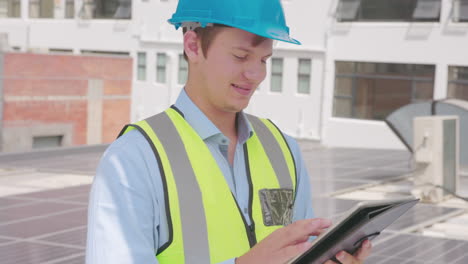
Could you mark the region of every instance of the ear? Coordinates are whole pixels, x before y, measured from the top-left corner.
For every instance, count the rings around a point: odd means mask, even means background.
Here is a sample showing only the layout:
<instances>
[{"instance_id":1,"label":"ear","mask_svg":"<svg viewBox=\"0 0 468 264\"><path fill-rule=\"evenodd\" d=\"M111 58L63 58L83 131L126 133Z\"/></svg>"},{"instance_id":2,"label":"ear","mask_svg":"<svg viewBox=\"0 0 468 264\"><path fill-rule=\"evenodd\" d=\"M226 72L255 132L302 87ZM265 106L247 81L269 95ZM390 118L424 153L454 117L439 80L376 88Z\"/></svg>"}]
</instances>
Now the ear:
<instances>
[{"instance_id":1,"label":"ear","mask_svg":"<svg viewBox=\"0 0 468 264\"><path fill-rule=\"evenodd\" d=\"M187 31L184 35L184 50L190 62L196 62L201 54L202 56L201 50L201 46L200 41L197 34L194 31L190 30L191 31Z\"/></svg>"}]
</instances>

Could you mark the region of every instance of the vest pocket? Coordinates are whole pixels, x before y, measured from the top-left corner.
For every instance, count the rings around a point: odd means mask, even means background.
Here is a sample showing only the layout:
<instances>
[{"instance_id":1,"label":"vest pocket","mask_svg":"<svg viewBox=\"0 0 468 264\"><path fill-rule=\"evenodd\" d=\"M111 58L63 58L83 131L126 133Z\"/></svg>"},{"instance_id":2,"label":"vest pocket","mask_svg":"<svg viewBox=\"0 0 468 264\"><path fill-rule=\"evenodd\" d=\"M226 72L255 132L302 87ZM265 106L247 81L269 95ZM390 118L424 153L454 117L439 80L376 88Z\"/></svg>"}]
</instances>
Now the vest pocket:
<instances>
[{"instance_id":1,"label":"vest pocket","mask_svg":"<svg viewBox=\"0 0 468 264\"><path fill-rule=\"evenodd\" d=\"M279 188L277 189L263 189L259 190L259 196L262 210L263 222L265 226L284 226L290 224L292 220L293 198L293 189L287 188Z\"/></svg>"}]
</instances>

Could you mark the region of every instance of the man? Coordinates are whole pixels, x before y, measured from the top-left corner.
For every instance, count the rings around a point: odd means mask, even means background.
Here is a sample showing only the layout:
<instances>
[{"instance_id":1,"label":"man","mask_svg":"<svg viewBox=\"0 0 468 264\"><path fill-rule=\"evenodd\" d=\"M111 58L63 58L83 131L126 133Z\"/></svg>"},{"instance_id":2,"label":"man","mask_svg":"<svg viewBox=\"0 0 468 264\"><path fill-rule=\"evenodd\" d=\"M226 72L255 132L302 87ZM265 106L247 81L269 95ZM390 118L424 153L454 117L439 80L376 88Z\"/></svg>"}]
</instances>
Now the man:
<instances>
[{"instance_id":1,"label":"man","mask_svg":"<svg viewBox=\"0 0 468 264\"><path fill-rule=\"evenodd\" d=\"M266 60L272 55L273 39L298 44L289 34L279 0L180 0L177 11L169 22L184 29L184 52L189 65L188 81L173 107L164 112L124 128L119 138L105 151L93 183L90 200L89 211L87 252L86 259L88 264L105 263L285 263L310 247L309 237L318 235L331 224L327 219L313 219L308 175L297 144L292 138L284 135L270 121L247 115L243 111L255 90L266 76ZM342 264L361 263L370 252L370 244L367 240L354 256L341 251L336 257Z\"/></svg>"}]
</instances>

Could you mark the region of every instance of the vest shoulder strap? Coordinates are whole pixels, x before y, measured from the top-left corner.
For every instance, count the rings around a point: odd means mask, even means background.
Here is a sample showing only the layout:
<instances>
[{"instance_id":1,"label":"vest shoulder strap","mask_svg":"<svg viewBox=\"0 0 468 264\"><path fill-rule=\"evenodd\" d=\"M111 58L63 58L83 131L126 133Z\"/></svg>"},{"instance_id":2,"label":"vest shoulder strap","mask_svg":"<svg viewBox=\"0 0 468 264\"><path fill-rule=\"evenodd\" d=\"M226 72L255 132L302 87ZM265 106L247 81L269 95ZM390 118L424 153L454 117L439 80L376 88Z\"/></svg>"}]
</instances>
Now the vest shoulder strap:
<instances>
[{"instance_id":1,"label":"vest shoulder strap","mask_svg":"<svg viewBox=\"0 0 468 264\"><path fill-rule=\"evenodd\" d=\"M262 119L248 114L247 116L265 151L270 161L277 176L280 186L287 188L295 188L297 180L295 160L288 143L283 134L275 124L270 119Z\"/></svg>"}]
</instances>

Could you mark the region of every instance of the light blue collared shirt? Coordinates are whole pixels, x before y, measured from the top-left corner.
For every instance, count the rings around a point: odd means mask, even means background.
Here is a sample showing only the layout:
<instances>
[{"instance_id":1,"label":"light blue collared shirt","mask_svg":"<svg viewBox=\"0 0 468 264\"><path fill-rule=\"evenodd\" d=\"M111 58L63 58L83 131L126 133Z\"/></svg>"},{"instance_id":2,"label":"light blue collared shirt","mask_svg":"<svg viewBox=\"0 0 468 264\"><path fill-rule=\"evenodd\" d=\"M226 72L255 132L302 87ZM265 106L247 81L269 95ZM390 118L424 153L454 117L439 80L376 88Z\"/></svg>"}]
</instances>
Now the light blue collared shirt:
<instances>
[{"instance_id":1,"label":"light blue collared shirt","mask_svg":"<svg viewBox=\"0 0 468 264\"><path fill-rule=\"evenodd\" d=\"M88 227L86 257L86 264L120 263L131 264L157 264L156 253L159 247L168 241L168 225L166 217L165 204L160 172L155 156L148 142L136 129L125 134L110 145L103 155L97 170L91 189L88 212ZM238 134L238 140L235 151L233 166L229 164L227 156L227 147L230 141L220 131L191 100L183 89L174 105L183 113L186 120L195 130L205 142L222 171L227 182L249 224L248 205L249 191L244 158L243 145L253 132L244 113L240 113L237 118ZM298 175L297 192L293 214L293 221L313 217L311 201L309 178L296 141L289 136L285 135L287 141L294 156ZM234 264L235 259L228 259L222 264Z\"/></svg>"}]
</instances>

